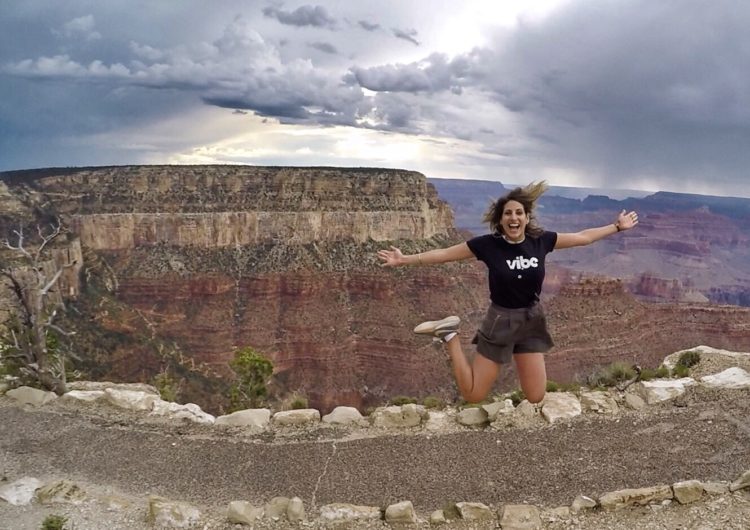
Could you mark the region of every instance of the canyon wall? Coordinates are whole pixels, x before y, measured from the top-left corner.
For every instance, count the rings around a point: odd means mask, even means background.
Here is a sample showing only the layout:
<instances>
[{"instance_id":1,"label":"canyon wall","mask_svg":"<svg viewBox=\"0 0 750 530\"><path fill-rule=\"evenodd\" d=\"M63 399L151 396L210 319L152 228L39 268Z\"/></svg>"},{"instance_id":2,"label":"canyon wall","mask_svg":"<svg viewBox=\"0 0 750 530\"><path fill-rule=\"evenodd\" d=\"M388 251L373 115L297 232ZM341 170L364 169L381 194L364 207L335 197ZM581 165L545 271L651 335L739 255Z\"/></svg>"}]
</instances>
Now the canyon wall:
<instances>
[{"instance_id":1,"label":"canyon wall","mask_svg":"<svg viewBox=\"0 0 750 530\"><path fill-rule=\"evenodd\" d=\"M307 395L310 405L325 411L339 404L364 408L399 395L457 397L448 359L442 348L410 331L418 322L457 313L464 322L460 338L467 352L474 352L470 341L488 303L485 266L473 260L434 267L381 269L375 252L392 244L411 254L463 241L453 225L452 211L421 173L386 169L282 168L235 166L138 166L124 167L51 169L0 173L0 203L14 209L0 216L0 228L8 229L21 218L27 223L36 215L59 216L70 230L68 259L83 259L80 274L66 280L63 292L79 300L85 319L98 329L94 346L108 350L95 359L101 378L148 381L176 359L195 373L226 379L230 374L227 363L237 348L251 346L273 359L278 389ZM696 222L689 226L699 238L664 245L669 224L685 226L686 218L661 219L656 215L639 230L617 235L587 248L552 253L544 297L557 347L548 355L549 376L562 382L619 359L651 365L668 353L703 343L738 351L750 350L750 314L741 308L696 303L689 295L707 281L706 255L715 256L711 230ZM701 273L695 284L682 280L668 281L647 271L663 262L665 257ZM223 403L198 383L184 397L218 413ZM575 222L589 226L609 222L611 212L591 212ZM651 304L646 301L681 292L683 304ZM517 387L511 367L504 369L499 388ZM588 279L589 269L572 267L585 262L596 272L622 280ZM740 245L747 236L727 230L724 243ZM92 276L106 277L106 289L92 288ZM635 286L643 292L638 300L630 292ZM175 345L167 356L163 344ZM704 221L716 227L720 218Z\"/></svg>"},{"instance_id":2,"label":"canyon wall","mask_svg":"<svg viewBox=\"0 0 750 530\"><path fill-rule=\"evenodd\" d=\"M483 272L476 263L451 264L441 268L382 269L376 257L376 251L393 243L409 253L459 242L451 211L421 174L409 171L369 169L159 166L100 168L4 174L6 183L19 194L39 204L49 200L51 212L61 217L86 251L92 252L115 273L116 298L132 310L100 310L92 317L104 328L116 333L135 334L151 331L161 340L174 343L186 356L220 376L228 376L227 364L236 348L252 346L274 361L276 378L284 388L300 392L322 410L342 403L362 407L401 394L415 395L428 390L445 394L451 387L450 374L427 339L416 337L410 331L420 321L454 312L474 314L486 303ZM119 349L112 353L112 378L142 379L159 371L164 360L143 348L130 354Z\"/></svg>"}]
</instances>

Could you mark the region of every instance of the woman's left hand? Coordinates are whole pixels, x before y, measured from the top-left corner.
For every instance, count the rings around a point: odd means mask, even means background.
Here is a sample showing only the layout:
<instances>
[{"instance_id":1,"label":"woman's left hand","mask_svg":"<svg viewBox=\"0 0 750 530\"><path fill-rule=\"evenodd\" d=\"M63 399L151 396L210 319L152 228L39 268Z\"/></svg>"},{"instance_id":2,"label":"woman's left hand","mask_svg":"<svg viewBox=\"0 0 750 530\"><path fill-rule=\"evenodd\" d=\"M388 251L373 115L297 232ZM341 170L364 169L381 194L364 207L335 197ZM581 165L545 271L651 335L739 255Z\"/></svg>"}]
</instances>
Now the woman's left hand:
<instances>
[{"instance_id":1,"label":"woman's left hand","mask_svg":"<svg viewBox=\"0 0 750 530\"><path fill-rule=\"evenodd\" d=\"M619 214L616 224L619 228L619 230L628 230L632 228L638 224L638 215L634 210L628 213L623 209Z\"/></svg>"}]
</instances>

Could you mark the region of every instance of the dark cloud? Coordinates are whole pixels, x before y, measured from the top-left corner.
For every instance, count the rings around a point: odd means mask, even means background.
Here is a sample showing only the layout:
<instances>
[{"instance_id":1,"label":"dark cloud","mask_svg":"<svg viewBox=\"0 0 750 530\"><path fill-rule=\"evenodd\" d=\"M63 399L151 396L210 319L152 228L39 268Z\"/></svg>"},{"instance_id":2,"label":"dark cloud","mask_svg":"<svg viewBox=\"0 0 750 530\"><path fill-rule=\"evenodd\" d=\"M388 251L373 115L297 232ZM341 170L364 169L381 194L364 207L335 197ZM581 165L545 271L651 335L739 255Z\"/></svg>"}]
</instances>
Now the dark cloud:
<instances>
[{"instance_id":1,"label":"dark cloud","mask_svg":"<svg viewBox=\"0 0 750 530\"><path fill-rule=\"evenodd\" d=\"M367 31L371 31L370 32L378 30L381 26L378 24L369 22L364 20L357 21L359 26Z\"/></svg>"},{"instance_id":2,"label":"dark cloud","mask_svg":"<svg viewBox=\"0 0 750 530\"><path fill-rule=\"evenodd\" d=\"M412 43L419 47L420 43L416 38L418 32L414 29L403 30L396 28L392 28L393 35L398 38Z\"/></svg>"},{"instance_id":3,"label":"dark cloud","mask_svg":"<svg viewBox=\"0 0 750 530\"><path fill-rule=\"evenodd\" d=\"M449 61L446 55L440 54L433 54L421 61L405 65L386 65L364 69L356 67L350 69L357 81L362 87L379 92L383 91L394 92L434 92L456 88L463 79L468 70L468 62L462 57Z\"/></svg>"},{"instance_id":4,"label":"dark cloud","mask_svg":"<svg viewBox=\"0 0 750 530\"><path fill-rule=\"evenodd\" d=\"M329 43L325 42L314 42L309 44L309 46L322 52L329 54L333 54L334 55L339 53L336 47Z\"/></svg>"},{"instance_id":5,"label":"dark cloud","mask_svg":"<svg viewBox=\"0 0 750 530\"><path fill-rule=\"evenodd\" d=\"M268 17L274 18L283 24L295 26L309 26L333 29L336 27L336 20L328 14L328 11L322 6L318 6L304 5L290 12L282 10L278 8L269 6L263 9L263 14Z\"/></svg>"},{"instance_id":6,"label":"dark cloud","mask_svg":"<svg viewBox=\"0 0 750 530\"><path fill-rule=\"evenodd\" d=\"M288 120L354 125L356 110L362 98L362 90L356 85L346 85L302 59L283 60L274 46L266 41L242 18L238 18L225 28L220 38L210 43L199 43L190 48L180 47L159 50L136 43L130 43L130 50L137 56L126 63L106 64L98 60L83 64L66 55L24 60L5 66L6 72L18 77L43 79L74 80L91 83L158 89L169 89L196 93L205 103L232 109L251 110L265 116L274 116Z\"/></svg>"},{"instance_id":7,"label":"dark cloud","mask_svg":"<svg viewBox=\"0 0 750 530\"><path fill-rule=\"evenodd\" d=\"M529 135L542 133L551 140L545 143L547 156L575 167L624 176L649 174L681 179L697 178L724 173L744 174L750 159L750 150L739 148L750 143L750 70L740 66L750 64L750 34L745 30L750 22L750 4L725 1L708 4L695 0L683 2L650 2L641 0L610 6L584 2L576 3L536 26L522 27L490 49L473 54L468 81L487 90L495 100L522 116Z\"/></svg>"},{"instance_id":8,"label":"dark cloud","mask_svg":"<svg viewBox=\"0 0 750 530\"><path fill-rule=\"evenodd\" d=\"M522 18L515 27L498 28L482 47L454 55L425 52L423 60L398 62L398 55L418 51L391 36L437 51L441 40L430 31L435 25L392 2L374 12L355 3L329 3L247 10L241 0L230 0L209 11L197 0L153 4L140 12L125 0L105 2L36 0L7 4L0 23L0 166L66 164L66 150L85 160L85 141L74 148L75 139L159 121L199 103L276 118L283 123L338 124L441 138L471 140L472 169L485 155L498 174L527 175L547 170L629 185L629 178L650 179L681 190L689 182L705 181L732 191L731 181L743 185L750 162L750 23L750 3L733 0L632 0L612 2L566 1L546 17ZM115 140L110 151L92 154L91 164L115 155ZM311 35L315 28L336 29L323 39ZM435 17L451 16L436 6ZM238 11L242 16L227 24Z\"/></svg>"}]
</instances>

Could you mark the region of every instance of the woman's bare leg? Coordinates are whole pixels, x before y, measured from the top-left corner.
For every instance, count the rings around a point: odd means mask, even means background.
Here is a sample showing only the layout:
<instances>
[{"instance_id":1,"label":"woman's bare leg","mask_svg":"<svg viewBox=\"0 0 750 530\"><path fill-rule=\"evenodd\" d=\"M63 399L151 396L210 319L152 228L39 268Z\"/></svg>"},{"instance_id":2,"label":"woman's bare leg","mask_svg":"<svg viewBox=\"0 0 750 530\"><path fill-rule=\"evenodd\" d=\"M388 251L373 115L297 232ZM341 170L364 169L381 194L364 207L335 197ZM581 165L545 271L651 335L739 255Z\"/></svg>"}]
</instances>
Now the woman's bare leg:
<instances>
[{"instance_id":1,"label":"woman's bare leg","mask_svg":"<svg viewBox=\"0 0 750 530\"><path fill-rule=\"evenodd\" d=\"M529 402L534 403L539 403L544 399L547 381L546 376L546 369L544 357L543 353L525 353L513 355L517 370L521 388Z\"/></svg>"},{"instance_id":2,"label":"woman's bare leg","mask_svg":"<svg viewBox=\"0 0 750 530\"><path fill-rule=\"evenodd\" d=\"M500 372L500 364L494 362L479 354L475 355L471 364L468 361L462 350L459 338L455 337L445 344L451 358L456 382L461 395L468 402L478 402L483 400L489 393Z\"/></svg>"}]
</instances>

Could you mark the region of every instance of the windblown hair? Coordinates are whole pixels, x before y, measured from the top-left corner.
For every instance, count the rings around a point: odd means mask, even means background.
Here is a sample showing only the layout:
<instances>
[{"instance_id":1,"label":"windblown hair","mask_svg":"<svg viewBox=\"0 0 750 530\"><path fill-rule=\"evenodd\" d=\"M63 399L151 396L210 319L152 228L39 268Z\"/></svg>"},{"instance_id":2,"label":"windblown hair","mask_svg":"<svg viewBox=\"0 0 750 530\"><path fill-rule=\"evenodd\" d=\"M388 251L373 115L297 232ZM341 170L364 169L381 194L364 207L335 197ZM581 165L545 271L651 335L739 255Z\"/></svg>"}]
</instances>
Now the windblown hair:
<instances>
[{"instance_id":1,"label":"windblown hair","mask_svg":"<svg viewBox=\"0 0 750 530\"><path fill-rule=\"evenodd\" d=\"M543 232L543 228L538 225L534 212L535 203L539 198L548 188L546 181L534 182L524 187L517 187L491 203L483 218L483 222L488 223L492 233L499 235L503 234L503 230L501 222L503 212L508 201L517 201L523 206L524 210L529 216L529 222L526 227L525 231L526 235L533 237L539 237Z\"/></svg>"}]
</instances>

